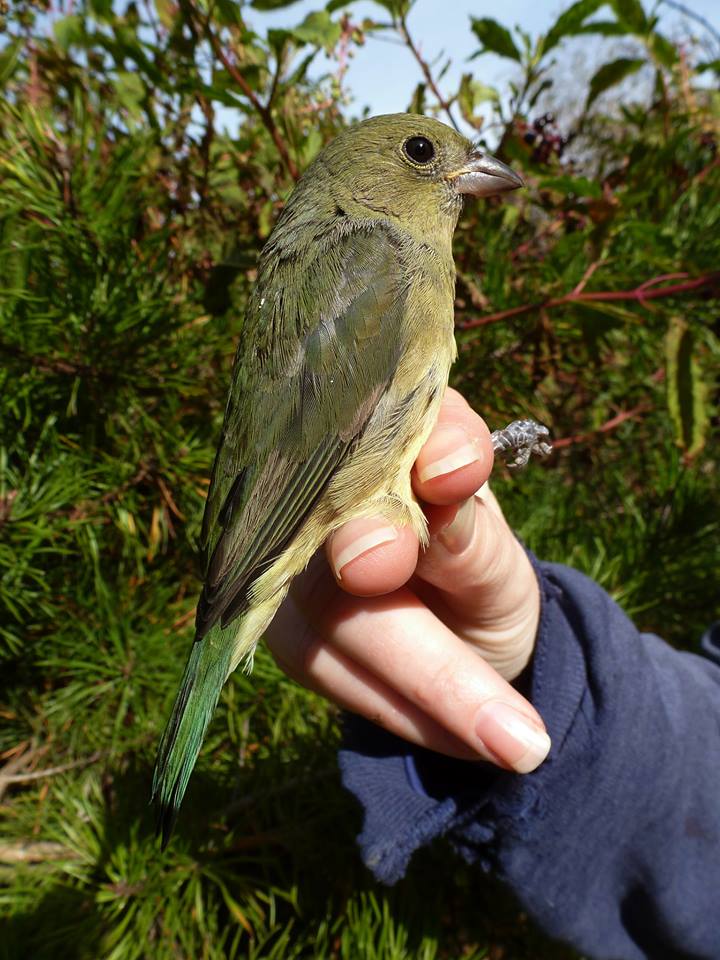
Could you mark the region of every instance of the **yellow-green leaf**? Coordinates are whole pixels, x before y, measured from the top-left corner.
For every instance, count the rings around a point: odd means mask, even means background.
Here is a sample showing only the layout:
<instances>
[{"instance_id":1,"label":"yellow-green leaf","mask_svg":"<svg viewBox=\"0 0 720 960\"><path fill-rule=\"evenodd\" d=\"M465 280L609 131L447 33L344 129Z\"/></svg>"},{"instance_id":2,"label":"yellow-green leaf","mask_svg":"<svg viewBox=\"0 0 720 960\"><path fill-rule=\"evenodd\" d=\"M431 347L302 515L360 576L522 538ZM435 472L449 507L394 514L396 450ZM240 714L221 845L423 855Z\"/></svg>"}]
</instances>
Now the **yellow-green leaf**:
<instances>
[{"instance_id":1,"label":"yellow-green leaf","mask_svg":"<svg viewBox=\"0 0 720 960\"><path fill-rule=\"evenodd\" d=\"M692 331L683 319L675 317L670 322L666 338L666 374L668 410L674 427L676 441L689 458L695 456L705 444L710 421L708 400L709 390L703 378L699 362L694 354L694 339Z\"/></svg>"},{"instance_id":2,"label":"yellow-green leaf","mask_svg":"<svg viewBox=\"0 0 720 960\"><path fill-rule=\"evenodd\" d=\"M646 62L642 59L620 58L602 66L592 77L586 103L587 108L598 96L610 87L620 82L627 77L638 71Z\"/></svg>"},{"instance_id":3,"label":"yellow-green leaf","mask_svg":"<svg viewBox=\"0 0 720 960\"><path fill-rule=\"evenodd\" d=\"M487 18L472 18L471 22L473 31L483 45L480 53L491 52L518 61L522 58L509 30L493 19Z\"/></svg>"},{"instance_id":4,"label":"yellow-green leaf","mask_svg":"<svg viewBox=\"0 0 720 960\"><path fill-rule=\"evenodd\" d=\"M83 18L79 15L69 15L55 22L53 29L58 45L66 52L72 44L81 41L83 37L84 27L84 23Z\"/></svg>"},{"instance_id":5,"label":"yellow-green leaf","mask_svg":"<svg viewBox=\"0 0 720 960\"><path fill-rule=\"evenodd\" d=\"M545 36L543 42L543 51L546 53L560 42L565 36L574 35L587 18L598 10L603 4L604 0L578 0L563 12Z\"/></svg>"}]
</instances>

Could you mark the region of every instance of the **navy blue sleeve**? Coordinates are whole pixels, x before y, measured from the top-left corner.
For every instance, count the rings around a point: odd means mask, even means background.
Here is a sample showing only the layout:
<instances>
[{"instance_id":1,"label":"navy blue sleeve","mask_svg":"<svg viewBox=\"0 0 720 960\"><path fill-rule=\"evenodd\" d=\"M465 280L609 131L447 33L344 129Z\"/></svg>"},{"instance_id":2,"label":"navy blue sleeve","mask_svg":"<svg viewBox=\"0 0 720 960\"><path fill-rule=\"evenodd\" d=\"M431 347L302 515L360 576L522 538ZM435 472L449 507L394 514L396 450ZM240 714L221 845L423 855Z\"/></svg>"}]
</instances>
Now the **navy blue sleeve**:
<instances>
[{"instance_id":1,"label":"navy blue sleeve","mask_svg":"<svg viewBox=\"0 0 720 960\"><path fill-rule=\"evenodd\" d=\"M364 825L358 841L365 862L379 880L391 884L402 876L414 851L438 836L446 834L463 857L502 878L542 929L594 957L621 960L691 957L718 960L720 951L720 630L706 634L703 657L675 650L655 635L642 634L599 586L576 570L533 560L542 593L541 617L528 695L545 720L553 745L547 760L533 773L522 776L486 765L453 760L410 745L360 719L350 717L340 763L344 783L364 807Z\"/></svg>"}]
</instances>

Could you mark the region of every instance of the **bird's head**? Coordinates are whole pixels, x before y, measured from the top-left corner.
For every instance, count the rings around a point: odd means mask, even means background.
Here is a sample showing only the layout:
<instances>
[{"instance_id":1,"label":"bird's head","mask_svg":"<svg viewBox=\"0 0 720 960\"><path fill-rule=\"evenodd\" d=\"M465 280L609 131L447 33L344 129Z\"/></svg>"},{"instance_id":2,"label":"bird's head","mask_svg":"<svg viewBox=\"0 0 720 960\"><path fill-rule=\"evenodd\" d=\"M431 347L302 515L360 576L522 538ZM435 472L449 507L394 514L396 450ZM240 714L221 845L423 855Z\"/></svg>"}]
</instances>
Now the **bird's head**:
<instances>
[{"instance_id":1,"label":"bird's head","mask_svg":"<svg viewBox=\"0 0 720 960\"><path fill-rule=\"evenodd\" d=\"M423 230L432 229L438 219L453 230L465 196L486 197L515 189L523 185L522 180L506 165L482 151L457 131L435 119L414 114L394 114L370 118L344 131L322 151L306 175L310 176L332 196L340 208L355 216L388 217Z\"/></svg>"}]
</instances>

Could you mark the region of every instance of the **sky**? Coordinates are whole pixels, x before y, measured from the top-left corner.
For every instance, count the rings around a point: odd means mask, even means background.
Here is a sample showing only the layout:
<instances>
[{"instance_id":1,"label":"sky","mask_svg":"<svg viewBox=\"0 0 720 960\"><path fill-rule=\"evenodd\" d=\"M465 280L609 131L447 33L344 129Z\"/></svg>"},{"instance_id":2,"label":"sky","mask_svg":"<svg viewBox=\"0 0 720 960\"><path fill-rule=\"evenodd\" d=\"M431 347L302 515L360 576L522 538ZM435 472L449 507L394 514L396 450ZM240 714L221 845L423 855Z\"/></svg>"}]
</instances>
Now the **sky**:
<instances>
[{"instance_id":1,"label":"sky","mask_svg":"<svg viewBox=\"0 0 720 960\"><path fill-rule=\"evenodd\" d=\"M470 29L470 17L493 17L508 28L518 24L533 36L546 31L569 4L568 0L475 0L417 0L408 19L409 32L419 44L424 57L432 61L443 52L454 61L440 87L447 92L456 92L462 72L472 69L476 78L490 85L505 86L514 73L511 62L488 54L468 65L467 58L479 48L479 42ZM419 69L408 49L371 38L363 48L358 49L347 73L346 86L354 95L353 113L368 105L372 114L405 111L420 78ZM259 27L287 25L301 22L308 12L322 8L322 0L299 0L291 6L274 13L259 13L246 7L243 13L246 19ZM685 4L720 30L720 0L685 0ZM380 7L369 0L358 0L348 8L354 20L361 21L364 17L387 19ZM684 21L682 14L660 3L661 28L672 36ZM691 32L698 32L700 27L690 24ZM594 43L598 40L584 40L576 42ZM650 9L651 3L645 0L645 8Z\"/></svg>"}]
</instances>

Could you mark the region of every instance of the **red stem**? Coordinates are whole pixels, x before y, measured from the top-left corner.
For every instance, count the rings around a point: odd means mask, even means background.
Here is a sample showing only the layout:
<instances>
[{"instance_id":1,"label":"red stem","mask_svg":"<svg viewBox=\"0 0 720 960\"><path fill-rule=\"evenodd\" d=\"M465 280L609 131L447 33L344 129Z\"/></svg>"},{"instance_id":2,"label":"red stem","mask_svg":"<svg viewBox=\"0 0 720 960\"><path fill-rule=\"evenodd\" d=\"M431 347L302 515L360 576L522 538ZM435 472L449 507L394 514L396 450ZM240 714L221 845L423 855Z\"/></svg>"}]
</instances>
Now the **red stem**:
<instances>
[{"instance_id":1,"label":"red stem","mask_svg":"<svg viewBox=\"0 0 720 960\"><path fill-rule=\"evenodd\" d=\"M684 282L660 287L650 288L652 284L659 282L664 278L654 278L631 290L578 292L571 292L559 298L552 298L545 301L531 304L525 304L483 316L471 321L458 325L458 329L465 330L475 328L541 309L550 309L572 303L585 302L600 302L632 300L642 303L647 300L658 299L683 293L715 284L720 282L720 270Z\"/></svg>"},{"instance_id":2,"label":"red stem","mask_svg":"<svg viewBox=\"0 0 720 960\"><path fill-rule=\"evenodd\" d=\"M557 439L553 439L553 449L558 449L572 445L576 443L583 442L589 439L596 434L608 432L616 428L626 421L635 417L650 408L649 402L642 402L630 410L622 411L596 429L588 433Z\"/></svg>"},{"instance_id":3,"label":"red stem","mask_svg":"<svg viewBox=\"0 0 720 960\"><path fill-rule=\"evenodd\" d=\"M208 19L202 18L197 10L193 8L205 32L207 38L215 54L252 105L273 141L283 163L291 177L296 181L299 179L299 170L289 153L287 145L283 139L276 125L269 106L262 103L245 78L233 62L226 54L221 43L212 30Z\"/></svg>"}]
</instances>

